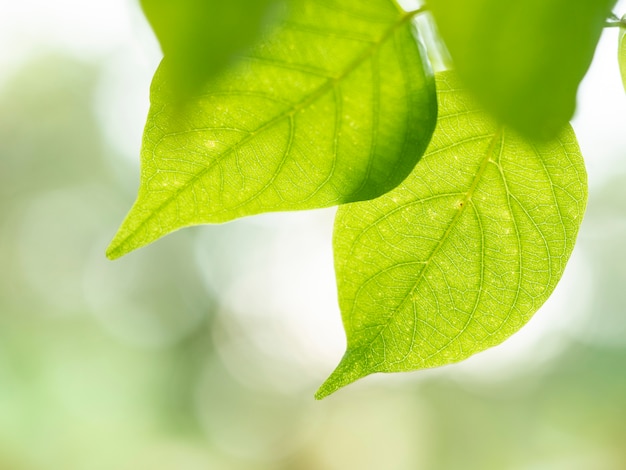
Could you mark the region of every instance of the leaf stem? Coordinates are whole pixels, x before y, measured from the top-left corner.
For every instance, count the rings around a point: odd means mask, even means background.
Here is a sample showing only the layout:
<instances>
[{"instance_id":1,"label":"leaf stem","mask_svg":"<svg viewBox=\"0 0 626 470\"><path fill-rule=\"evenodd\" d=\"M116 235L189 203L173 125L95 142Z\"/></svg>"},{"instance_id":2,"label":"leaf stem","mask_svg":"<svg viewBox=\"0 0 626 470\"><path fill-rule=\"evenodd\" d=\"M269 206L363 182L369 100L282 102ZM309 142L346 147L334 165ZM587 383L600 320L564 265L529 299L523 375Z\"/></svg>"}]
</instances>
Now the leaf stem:
<instances>
[{"instance_id":1,"label":"leaf stem","mask_svg":"<svg viewBox=\"0 0 626 470\"><path fill-rule=\"evenodd\" d=\"M412 18L418 15L427 11L428 11L428 7L425 5L423 5L423 6L417 9L409 11L406 12L405 15Z\"/></svg>"},{"instance_id":2,"label":"leaf stem","mask_svg":"<svg viewBox=\"0 0 626 470\"><path fill-rule=\"evenodd\" d=\"M626 28L626 15L620 19L618 16L613 13L612 12L607 20L606 19L605 26L606 28L615 27L619 27Z\"/></svg>"}]
</instances>

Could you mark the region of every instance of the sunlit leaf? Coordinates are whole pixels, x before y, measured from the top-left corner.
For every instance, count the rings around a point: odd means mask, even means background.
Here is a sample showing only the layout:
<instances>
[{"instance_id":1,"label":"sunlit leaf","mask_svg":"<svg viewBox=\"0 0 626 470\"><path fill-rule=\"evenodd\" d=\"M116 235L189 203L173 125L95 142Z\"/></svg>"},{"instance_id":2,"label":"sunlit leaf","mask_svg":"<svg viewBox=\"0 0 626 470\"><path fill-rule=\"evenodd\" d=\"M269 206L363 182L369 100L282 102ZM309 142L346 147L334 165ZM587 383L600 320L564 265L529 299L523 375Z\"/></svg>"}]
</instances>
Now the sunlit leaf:
<instances>
[{"instance_id":1,"label":"sunlit leaf","mask_svg":"<svg viewBox=\"0 0 626 470\"><path fill-rule=\"evenodd\" d=\"M265 22L269 20L272 13L271 7L279 6L280 0L141 0L142 7L160 43L165 56L163 67L173 91L183 97L192 93L208 79L220 71L232 60L234 55L251 46L258 37Z\"/></svg>"},{"instance_id":2,"label":"sunlit leaf","mask_svg":"<svg viewBox=\"0 0 626 470\"><path fill-rule=\"evenodd\" d=\"M429 5L434 15L442 37L446 43L454 61L457 72L486 108L506 123L529 136L544 138L554 137L572 116L575 108L577 88L589 66L606 19L616 0L508 0L430 0Z\"/></svg>"},{"instance_id":3,"label":"sunlit leaf","mask_svg":"<svg viewBox=\"0 0 626 470\"><path fill-rule=\"evenodd\" d=\"M622 73L622 80L624 83L624 90L626 90L626 26L623 27L621 29L620 27L618 61L619 59L619 68ZM622 19L622 24L626 25L626 14Z\"/></svg>"},{"instance_id":4,"label":"sunlit leaf","mask_svg":"<svg viewBox=\"0 0 626 470\"><path fill-rule=\"evenodd\" d=\"M573 247L586 204L586 172L572 128L565 128L555 141L533 143L494 123L459 88L458 78L449 72L438 79L440 101L438 126L427 152L409 177L398 188L375 200L345 205L338 210L334 236L335 260L340 305L347 337L347 352L336 370L318 392L319 399L366 375L377 372L407 371L439 366L459 361L501 342L525 324L552 292L561 276Z\"/></svg>"},{"instance_id":5,"label":"sunlit leaf","mask_svg":"<svg viewBox=\"0 0 626 470\"><path fill-rule=\"evenodd\" d=\"M157 72L152 89L152 105L143 139L141 182L137 201L108 250L108 256L114 259L181 227L202 223L221 222L261 212L317 208L377 197L398 185L411 171L427 146L436 120L435 81L411 32L410 15L399 10L391 0L300 0L294 3L284 23L232 71L206 86L199 95L182 107L163 89L163 76Z\"/></svg>"}]
</instances>

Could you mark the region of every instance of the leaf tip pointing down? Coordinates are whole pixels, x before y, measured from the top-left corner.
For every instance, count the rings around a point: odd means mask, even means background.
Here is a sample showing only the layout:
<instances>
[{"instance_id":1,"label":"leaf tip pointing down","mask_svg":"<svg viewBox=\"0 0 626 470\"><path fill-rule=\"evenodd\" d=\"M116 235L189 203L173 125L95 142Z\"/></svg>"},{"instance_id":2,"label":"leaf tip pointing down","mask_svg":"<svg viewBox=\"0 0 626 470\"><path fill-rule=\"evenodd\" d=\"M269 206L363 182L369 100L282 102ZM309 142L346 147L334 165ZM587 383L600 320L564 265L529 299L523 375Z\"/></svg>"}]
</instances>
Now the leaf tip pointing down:
<instances>
[{"instance_id":1,"label":"leaf tip pointing down","mask_svg":"<svg viewBox=\"0 0 626 470\"><path fill-rule=\"evenodd\" d=\"M119 240L119 231L118 233L108 246L105 253L107 258L110 260L116 260L124 255L129 251L124 249L123 244Z\"/></svg>"},{"instance_id":2,"label":"leaf tip pointing down","mask_svg":"<svg viewBox=\"0 0 626 470\"><path fill-rule=\"evenodd\" d=\"M149 244L166 235L188 225L181 222L173 222L175 215L159 213L150 204L150 200L140 196L130 210L126 216L106 250L106 257L111 260L115 260Z\"/></svg>"},{"instance_id":3,"label":"leaf tip pointing down","mask_svg":"<svg viewBox=\"0 0 626 470\"><path fill-rule=\"evenodd\" d=\"M131 210L122 223L106 250L106 257L110 260L115 260L149 243L154 240L137 239L137 225L142 226L143 219L137 217L136 204Z\"/></svg>"},{"instance_id":4,"label":"leaf tip pointing down","mask_svg":"<svg viewBox=\"0 0 626 470\"><path fill-rule=\"evenodd\" d=\"M324 399L338 390L372 373L363 367L363 363L352 351L347 351L344 355L339 364L324 383L323 383L315 394L315 399L320 400Z\"/></svg>"}]
</instances>

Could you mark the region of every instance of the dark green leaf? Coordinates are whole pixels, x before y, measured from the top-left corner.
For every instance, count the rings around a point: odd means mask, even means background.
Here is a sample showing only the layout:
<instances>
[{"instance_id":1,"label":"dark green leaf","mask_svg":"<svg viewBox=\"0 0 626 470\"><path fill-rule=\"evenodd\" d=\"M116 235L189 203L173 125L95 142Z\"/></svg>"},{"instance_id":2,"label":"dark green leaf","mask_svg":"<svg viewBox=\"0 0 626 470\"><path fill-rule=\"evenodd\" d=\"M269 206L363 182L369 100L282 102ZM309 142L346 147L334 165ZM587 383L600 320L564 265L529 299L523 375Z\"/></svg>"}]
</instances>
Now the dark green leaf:
<instances>
[{"instance_id":1,"label":"dark green leaf","mask_svg":"<svg viewBox=\"0 0 626 470\"><path fill-rule=\"evenodd\" d=\"M590 64L603 27L615 0L508 0L431 0L429 3L443 39L446 43L454 61L456 69L468 88L476 94L482 104L504 122L531 137L547 138L554 137L571 118L575 108L577 89Z\"/></svg>"},{"instance_id":2,"label":"dark green leaf","mask_svg":"<svg viewBox=\"0 0 626 470\"><path fill-rule=\"evenodd\" d=\"M270 19L271 12L270 7L281 5L279 0L141 0L142 7L161 45L165 58L162 68L168 75L168 82L174 92L183 98L193 93L205 82L228 65L235 55L253 44L258 37L265 22Z\"/></svg>"},{"instance_id":3,"label":"dark green leaf","mask_svg":"<svg viewBox=\"0 0 626 470\"><path fill-rule=\"evenodd\" d=\"M439 366L459 361L503 341L526 323L552 292L561 276L574 245L585 207L587 193L585 169L573 131L567 126L554 141L533 143L496 124L460 91L457 77L449 72L439 77L440 114L438 125L428 150L411 175L396 189L375 200L345 205L339 208L335 228L334 247L340 306L347 335L347 351L339 366L318 392L317 397L321 398L362 377L375 372L408 371Z\"/></svg>"}]
</instances>

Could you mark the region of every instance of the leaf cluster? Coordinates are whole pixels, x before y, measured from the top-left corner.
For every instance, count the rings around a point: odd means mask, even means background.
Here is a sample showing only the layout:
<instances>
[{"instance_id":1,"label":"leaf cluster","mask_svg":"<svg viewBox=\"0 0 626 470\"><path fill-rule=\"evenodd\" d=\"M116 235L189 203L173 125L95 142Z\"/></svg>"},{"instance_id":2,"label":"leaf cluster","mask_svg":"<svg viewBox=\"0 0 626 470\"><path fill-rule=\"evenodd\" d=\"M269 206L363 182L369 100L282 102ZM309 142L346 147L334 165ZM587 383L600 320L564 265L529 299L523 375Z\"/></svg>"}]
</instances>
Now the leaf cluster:
<instances>
[{"instance_id":1,"label":"leaf cluster","mask_svg":"<svg viewBox=\"0 0 626 470\"><path fill-rule=\"evenodd\" d=\"M585 167L569 120L574 112L577 88L588 67L615 0L584 0L573 5L565 0L433 0L417 11L405 12L391 0L292 0L182 1L142 0L143 7L163 47L164 59L155 75L141 153L141 180L138 198L107 251L114 259L185 226L226 221L263 212L308 209L339 205L333 242L339 299L347 340L347 354L316 396L321 398L370 373L416 370L456 362L503 341L526 323L553 291L568 261L584 212L587 195ZM437 47L449 53L455 70L434 74L415 19L420 14L437 27ZM618 55L626 85L626 41L622 30Z\"/></svg>"}]
</instances>

